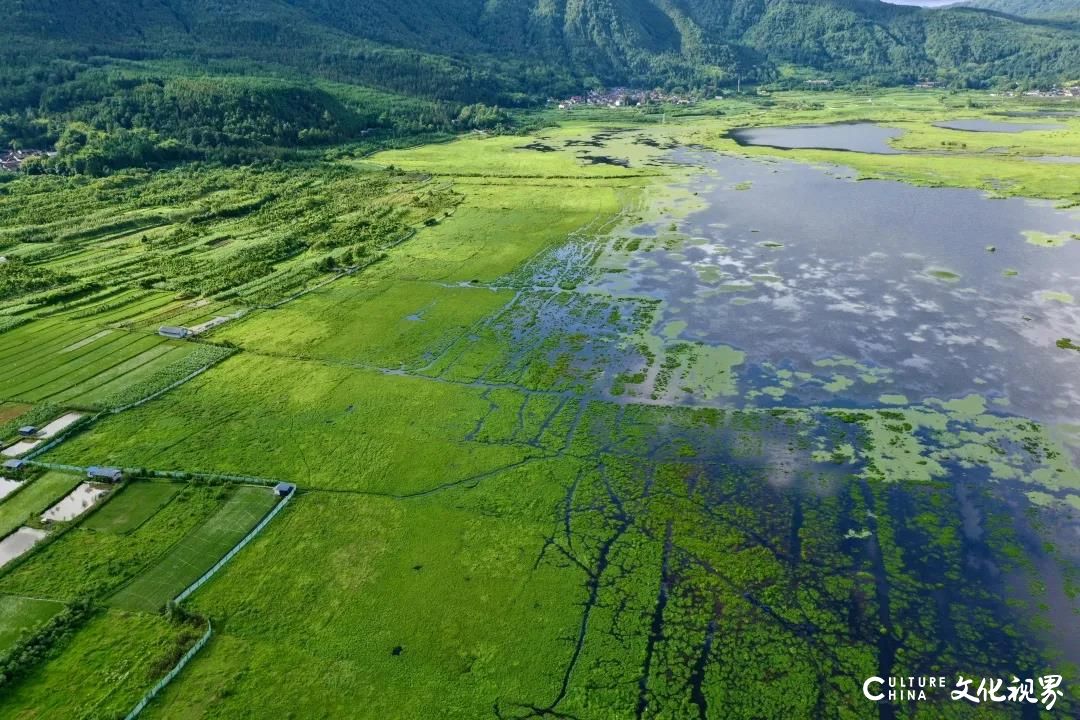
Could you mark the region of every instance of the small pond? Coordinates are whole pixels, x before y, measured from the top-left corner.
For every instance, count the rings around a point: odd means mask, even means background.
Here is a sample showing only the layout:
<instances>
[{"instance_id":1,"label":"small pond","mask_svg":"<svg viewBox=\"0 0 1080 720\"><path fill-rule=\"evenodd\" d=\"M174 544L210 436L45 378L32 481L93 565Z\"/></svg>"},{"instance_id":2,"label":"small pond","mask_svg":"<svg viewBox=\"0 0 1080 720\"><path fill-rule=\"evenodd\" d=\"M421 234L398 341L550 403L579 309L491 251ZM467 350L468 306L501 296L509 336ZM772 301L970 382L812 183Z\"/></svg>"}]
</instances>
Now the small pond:
<instances>
[{"instance_id":1,"label":"small pond","mask_svg":"<svg viewBox=\"0 0 1080 720\"><path fill-rule=\"evenodd\" d=\"M749 128L736 129L730 132L730 137L741 145L774 147L780 149L824 149L879 154L900 154L904 152L889 145L888 141L903 134L902 130L883 126L870 122L843 123Z\"/></svg>"},{"instance_id":2,"label":"small pond","mask_svg":"<svg viewBox=\"0 0 1080 720\"><path fill-rule=\"evenodd\" d=\"M0 500L1 500L14 492L22 486L22 482L5 478L0 478Z\"/></svg>"},{"instance_id":3,"label":"small pond","mask_svg":"<svg viewBox=\"0 0 1080 720\"><path fill-rule=\"evenodd\" d=\"M0 541L0 568L28 551L47 536L47 531L28 527L21 527Z\"/></svg>"},{"instance_id":4,"label":"small pond","mask_svg":"<svg viewBox=\"0 0 1080 720\"><path fill-rule=\"evenodd\" d=\"M60 501L46 511L41 517L42 522L60 522L69 521L77 517L94 505L100 498L108 492L110 488L89 483L82 483Z\"/></svg>"}]
</instances>

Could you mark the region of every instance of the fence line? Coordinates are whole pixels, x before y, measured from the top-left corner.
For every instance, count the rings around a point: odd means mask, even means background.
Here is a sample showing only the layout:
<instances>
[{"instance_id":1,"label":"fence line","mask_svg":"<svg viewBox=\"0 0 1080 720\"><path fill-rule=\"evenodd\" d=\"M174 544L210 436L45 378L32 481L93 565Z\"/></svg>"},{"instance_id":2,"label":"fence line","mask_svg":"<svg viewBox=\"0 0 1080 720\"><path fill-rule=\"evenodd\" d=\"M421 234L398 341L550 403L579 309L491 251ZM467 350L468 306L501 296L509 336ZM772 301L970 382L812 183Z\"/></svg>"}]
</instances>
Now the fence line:
<instances>
[{"instance_id":1,"label":"fence line","mask_svg":"<svg viewBox=\"0 0 1080 720\"><path fill-rule=\"evenodd\" d=\"M297 492L295 488L272 509L255 527L209 570L174 598L173 603L178 604L188 597L206 582L232 558L260 533L263 528L286 506ZM175 678L188 663L209 641L213 630L211 623L208 618L206 631L202 636L184 655L172 669L147 692L125 718L125 720L135 720L153 699Z\"/></svg>"},{"instance_id":2,"label":"fence line","mask_svg":"<svg viewBox=\"0 0 1080 720\"><path fill-rule=\"evenodd\" d=\"M293 490L281 501L236 545L211 568L183 591L173 601L178 604L187 598L207 581L222 567L259 534L264 527L290 502L297 491Z\"/></svg>"},{"instance_id":3,"label":"fence line","mask_svg":"<svg viewBox=\"0 0 1080 720\"><path fill-rule=\"evenodd\" d=\"M127 720L135 720L147 706L176 676L199 651L204 647L211 637L213 629L208 619L207 629L197 642L191 647L171 670L148 691L124 719Z\"/></svg>"},{"instance_id":4,"label":"fence line","mask_svg":"<svg viewBox=\"0 0 1080 720\"><path fill-rule=\"evenodd\" d=\"M282 479L255 476L179 471L156 470L144 468L119 467L124 474L140 477L147 477L183 480L216 480L246 484L269 486L281 483ZM28 464L46 469L84 473L88 471L88 467L26 459Z\"/></svg>"}]
</instances>

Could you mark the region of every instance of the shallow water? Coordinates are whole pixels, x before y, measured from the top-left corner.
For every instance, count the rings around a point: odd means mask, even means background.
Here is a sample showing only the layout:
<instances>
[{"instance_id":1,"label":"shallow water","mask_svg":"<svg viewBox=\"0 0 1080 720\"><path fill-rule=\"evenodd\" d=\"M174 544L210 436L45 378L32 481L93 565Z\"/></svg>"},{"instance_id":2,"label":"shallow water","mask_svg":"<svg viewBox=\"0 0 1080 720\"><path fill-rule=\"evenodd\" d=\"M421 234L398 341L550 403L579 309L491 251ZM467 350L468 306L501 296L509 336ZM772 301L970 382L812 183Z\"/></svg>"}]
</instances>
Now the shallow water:
<instances>
[{"instance_id":1,"label":"shallow water","mask_svg":"<svg viewBox=\"0 0 1080 720\"><path fill-rule=\"evenodd\" d=\"M5 478L0 478L0 500L1 500L14 492L22 486L22 482Z\"/></svg>"},{"instance_id":2,"label":"shallow water","mask_svg":"<svg viewBox=\"0 0 1080 720\"><path fill-rule=\"evenodd\" d=\"M35 545L47 536L46 531L27 527L21 527L0 541L0 568L28 551Z\"/></svg>"},{"instance_id":3,"label":"shallow water","mask_svg":"<svg viewBox=\"0 0 1080 720\"><path fill-rule=\"evenodd\" d=\"M53 437L72 425L84 416L80 413L71 412L64 415L50 422L39 431L39 436L43 439L48 439Z\"/></svg>"},{"instance_id":4,"label":"shallow water","mask_svg":"<svg viewBox=\"0 0 1080 720\"><path fill-rule=\"evenodd\" d=\"M56 522L70 521L85 512L97 502L103 495L107 493L109 488L88 483L82 483L65 497L46 511L41 517L43 522L51 521Z\"/></svg>"},{"instance_id":5,"label":"shallow water","mask_svg":"<svg viewBox=\"0 0 1080 720\"><path fill-rule=\"evenodd\" d=\"M3 450L1 454L5 457L18 457L28 452L37 446L43 441L37 440L21 440Z\"/></svg>"},{"instance_id":6,"label":"shallow water","mask_svg":"<svg viewBox=\"0 0 1080 720\"><path fill-rule=\"evenodd\" d=\"M935 127L960 131L979 132L996 132L1013 133L1029 131L1063 129L1064 125L1056 123L1014 123L982 119L960 119L956 120L933 123Z\"/></svg>"},{"instance_id":7,"label":"shallow water","mask_svg":"<svg viewBox=\"0 0 1080 720\"><path fill-rule=\"evenodd\" d=\"M1032 156L1024 159L1032 162L1047 163L1070 164L1076 164L1080 163L1080 156Z\"/></svg>"},{"instance_id":8,"label":"shallow water","mask_svg":"<svg viewBox=\"0 0 1080 720\"><path fill-rule=\"evenodd\" d=\"M1080 308L1068 296L1080 294L1080 242L1067 240L1058 248L1028 243L1024 231L1038 231L1053 236L1080 231L1080 218L1046 204L1019 199L995 200L973 190L916 187L889 181L854 181L846 170L681 150L677 159L703 168L686 184L708 207L683 219L671 218L626 232L638 236L673 219L682 239L631 253L624 271L596 279L595 290L663 299L657 330L673 328L678 339L734 346L747 354L738 370L740 402L749 405L880 405L882 396L903 396L907 402L983 394L1004 411L1047 421L1080 421L1080 382L1074 353L1056 347L1057 339L1078 335Z\"/></svg>"},{"instance_id":9,"label":"shallow water","mask_svg":"<svg viewBox=\"0 0 1080 720\"><path fill-rule=\"evenodd\" d=\"M879 154L900 154L904 152L889 145L888 140L901 136L904 132L900 129L886 127L870 122L855 122L811 125L735 129L729 134L741 145L767 146L783 149L808 148L827 149Z\"/></svg>"}]
</instances>

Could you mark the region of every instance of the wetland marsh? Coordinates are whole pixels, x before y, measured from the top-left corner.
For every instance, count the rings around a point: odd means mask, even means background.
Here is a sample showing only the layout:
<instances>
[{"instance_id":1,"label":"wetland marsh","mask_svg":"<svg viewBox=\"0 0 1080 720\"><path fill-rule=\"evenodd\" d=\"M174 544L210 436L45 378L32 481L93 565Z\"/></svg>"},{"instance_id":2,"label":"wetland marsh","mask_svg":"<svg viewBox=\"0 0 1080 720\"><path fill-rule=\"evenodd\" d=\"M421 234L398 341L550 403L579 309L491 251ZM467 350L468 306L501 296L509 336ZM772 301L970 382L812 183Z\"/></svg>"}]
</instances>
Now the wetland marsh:
<instances>
[{"instance_id":1,"label":"wetland marsh","mask_svg":"<svg viewBox=\"0 0 1080 720\"><path fill-rule=\"evenodd\" d=\"M136 351L198 355L189 379L171 365L137 385L150 401L95 417L33 459L61 468L102 464L173 475L168 482L133 480L0 575L0 598L94 599L107 608L0 704L0 714L24 712L64 671L104 652L112 672L142 679L133 647L154 658L191 642L191 629L151 617L174 593L251 527L273 502L262 487L228 488L234 480L296 482L301 494L184 607L215 622L212 641L145 712L151 718L309 717L500 718L1021 717L1014 704L993 709L947 699L870 703L860 689L870 675L1065 676L1057 713L1076 713L1080 579L1080 355L1060 339L1077 337L1080 272L1080 167L1027 162L1033 152L1054 152L1080 133L1080 120L1063 117L1068 139L1025 132L995 156L942 149L935 123L960 108L929 106L922 96L888 96L900 128L853 144L812 138L787 151L741 143L739 112L660 123L569 121L522 136L476 137L335 161L326 185L300 183L255 211L154 231L171 242L124 245L126 260L157 283L136 297L93 297L18 327L9 357L30 357L34 336L48 340L53 367L86 367L78 387L57 374L55 390L93 409L121 407L95 388L97 365L122 367L137 355L103 329L144 338ZM241 268L234 243L267 247L279 216L320 218L299 228L312 243L241 277L244 293L219 292L214 258ZM755 110L758 131L862 119L867 102L836 96L837 110L784 96ZM54 469L3 500L10 530L68 493L81 479ZM149 339L156 318L199 320L227 305L236 318L189 341ZM365 233L361 245L329 245L340 259L326 275L307 265L326 232L340 239L379 220L400 242ZM129 633L131 646L112 649L104 630ZM24 402L40 383L28 382L4 401ZM139 697L128 681L108 707ZM211 304L197 305L193 287L210 287ZM271 169L244 182L282 181ZM350 191L364 203L350 216Z\"/></svg>"}]
</instances>

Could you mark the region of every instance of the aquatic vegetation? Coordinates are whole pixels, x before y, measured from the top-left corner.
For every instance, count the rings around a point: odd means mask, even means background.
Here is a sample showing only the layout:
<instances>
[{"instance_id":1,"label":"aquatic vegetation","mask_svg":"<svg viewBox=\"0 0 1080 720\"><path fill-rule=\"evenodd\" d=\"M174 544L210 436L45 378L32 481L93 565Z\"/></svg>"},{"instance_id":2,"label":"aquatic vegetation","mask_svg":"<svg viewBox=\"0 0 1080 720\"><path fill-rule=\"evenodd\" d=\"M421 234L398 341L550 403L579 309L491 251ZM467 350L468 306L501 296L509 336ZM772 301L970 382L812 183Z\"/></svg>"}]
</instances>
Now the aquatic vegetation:
<instances>
[{"instance_id":1,"label":"aquatic vegetation","mask_svg":"<svg viewBox=\"0 0 1080 720\"><path fill-rule=\"evenodd\" d=\"M1069 305L1074 304L1074 298L1069 292L1059 291L1043 290L1038 293L1039 299L1044 302L1054 302Z\"/></svg>"},{"instance_id":2,"label":"aquatic vegetation","mask_svg":"<svg viewBox=\"0 0 1080 720\"><path fill-rule=\"evenodd\" d=\"M1061 247L1067 244L1070 240L1074 240L1078 238L1077 234L1064 232L1055 234L1051 234L1037 231L1024 231L1023 235L1028 243L1034 245L1042 247Z\"/></svg>"}]
</instances>

